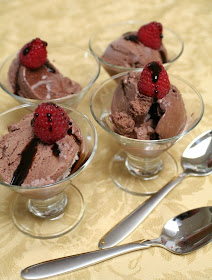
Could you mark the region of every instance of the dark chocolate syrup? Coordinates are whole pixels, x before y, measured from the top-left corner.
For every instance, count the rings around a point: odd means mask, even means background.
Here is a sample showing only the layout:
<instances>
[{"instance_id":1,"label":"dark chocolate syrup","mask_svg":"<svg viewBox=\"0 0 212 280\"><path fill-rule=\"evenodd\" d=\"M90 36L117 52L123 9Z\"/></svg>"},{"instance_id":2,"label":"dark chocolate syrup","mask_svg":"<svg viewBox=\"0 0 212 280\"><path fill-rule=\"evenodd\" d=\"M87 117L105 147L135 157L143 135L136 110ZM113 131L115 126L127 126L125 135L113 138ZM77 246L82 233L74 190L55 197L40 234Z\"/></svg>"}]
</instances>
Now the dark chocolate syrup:
<instances>
[{"instance_id":1,"label":"dark chocolate syrup","mask_svg":"<svg viewBox=\"0 0 212 280\"><path fill-rule=\"evenodd\" d=\"M72 134L72 128L70 127L67 132L69 134L67 135L72 135L74 138L76 143L80 145L81 145L81 140L76 137L76 135Z\"/></svg>"},{"instance_id":2,"label":"dark chocolate syrup","mask_svg":"<svg viewBox=\"0 0 212 280\"><path fill-rule=\"evenodd\" d=\"M79 158L80 159L76 161L73 165L70 172L69 176L79 169L89 158L90 156L90 154L86 155L80 152Z\"/></svg>"},{"instance_id":3,"label":"dark chocolate syrup","mask_svg":"<svg viewBox=\"0 0 212 280\"><path fill-rule=\"evenodd\" d=\"M166 55L165 54L163 50L159 50L160 55L162 60L162 63L166 63L167 61Z\"/></svg>"},{"instance_id":4,"label":"dark chocolate syrup","mask_svg":"<svg viewBox=\"0 0 212 280\"><path fill-rule=\"evenodd\" d=\"M45 63L44 63L47 68L48 72L55 73L56 71L48 62L47 60Z\"/></svg>"},{"instance_id":5,"label":"dark chocolate syrup","mask_svg":"<svg viewBox=\"0 0 212 280\"><path fill-rule=\"evenodd\" d=\"M158 79L159 79L159 75L162 69L160 65L156 62L151 62L150 64L149 62L148 68L151 70L152 74L151 73L152 78L152 82L157 83Z\"/></svg>"},{"instance_id":6,"label":"dark chocolate syrup","mask_svg":"<svg viewBox=\"0 0 212 280\"><path fill-rule=\"evenodd\" d=\"M159 117L159 113L158 115L160 108L158 102L157 104L157 99L155 98L153 103L150 108L148 113L151 115L151 120L152 118L154 126L155 128L158 123L161 117L160 115Z\"/></svg>"},{"instance_id":7,"label":"dark chocolate syrup","mask_svg":"<svg viewBox=\"0 0 212 280\"><path fill-rule=\"evenodd\" d=\"M19 65L16 73L15 82L15 87L14 94L19 95L18 93L20 89L18 82L18 75L20 67L20 63Z\"/></svg>"},{"instance_id":8,"label":"dark chocolate syrup","mask_svg":"<svg viewBox=\"0 0 212 280\"><path fill-rule=\"evenodd\" d=\"M131 33L133 32L126 32L128 33L124 33L123 36L125 40L129 40L136 43L140 43L139 42L137 35L133 34ZM167 58L165 52L163 50L159 50L160 55L161 57L162 63L166 63L167 62ZM161 40L163 38L163 34L161 32L160 36Z\"/></svg>"},{"instance_id":9,"label":"dark chocolate syrup","mask_svg":"<svg viewBox=\"0 0 212 280\"><path fill-rule=\"evenodd\" d=\"M79 159L72 165L69 176L77 170L87 161L90 156L91 155L86 155L82 153L82 150L81 150L79 155ZM72 134L72 128L70 127L67 132L69 134L67 135L72 135L74 137L75 141L79 146L80 148L82 144L82 141L79 139L78 139L76 135ZM69 122L69 125L73 124L71 123L73 122Z\"/></svg>"},{"instance_id":10,"label":"dark chocolate syrup","mask_svg":"<svg viewBox=\"0 0 212 280\"><path fill-rule=\"evenodd\" d=\"M18 185L20 186L24 181L32 165L34 158L35 155L37 151L37 146L39 142L39 139L35 137L26 145L26 146L21 154L21 160L18 166L14 172L13 177L10 184L13 185Z\"/></svg>"},{"instance_id":11,"label":"dark chocolate syrup","mask_svg":"<svg viewBox=\"0 0 212 280\"><path fill-rule=\"evenodd\" d=\"M37 151L37 147L40 141L38 138L34 137L26 146L22 152L21 154L21 158L20 162L18 166L14 172L13 177L10 184L13 185L18 185L20 186L24 181L27 176L30 169L32 165L35 155ZM88 159L90 155L85 155L80 152L79 159L74 164L71 169L69 176L82 166ZM61 152L57 143L54 143L51 149L52 149L53 154L55 157L59 157L60 153ZM73 134L72 135L72 130L70 127L68 130L68 134L73 136L77 144L78 143L81 147L81 140L77 138L78 137Z\"/></svg>"},{"instance_id":12,"label":"dark chocolate syrup","mask_svg":"<svg viewBox=\"0 0 212 280\"><path fill-rule=\"evenodd\" d=\"M61 152L57 143L54 143L52 147L52 151L54 156L57 157L59 157L60 153Z\"/></svg>"},{"instance_id":13,"label":"dark chocolate syrup","mask_svg":"<svg viewBox=\"0 0 212 280\"><path fill-rule=\"evenodd\" d=\"M72 135L72 128L70 127L67 132L69 134L67 135Z\"/></svg>"},{"instance_id":14,"label":"dark chocolate syrup","mask_svg":"<svg viewBox=\"0 0 212 280\"><path fill-rule=\"evenodd\" d=\"M31 125L33 128L34 122L34 117L31 121Z\"/></svg>"},{"instance_id":15,"label":"dark chocolate syrup","mask_svg":"<svg viewBox=\"0 0 212 280\"><path fill-rule=\"evenodd\" d=\"M135 43L139 43L139 41L137 35L130 34L126 34L124 37L125 40L127 40L131 41Z\"/></svg>"},{"instance_id":16,"label":"dark chocolate syrup","mask_svg":"<svg viewBox=\"0 0 212 280\"><path fill-rule=\"evenodd\" d=\"M71 135L75 138L75 142L80 145L82 144L81 140L79 139L74 135Z\"/></svg>"},{"instance_id":17,"label":"dark chocolate syrup","mask_svg":"<svg viewBox=\"0 0 212 280\"><path fill-rule=\"evenodd\" d=\"M154 98L153 104L151 106L148 113L150 114L150 117L153 121L153 127L155 128L157 125L160 119L163 114L162 110L161 110L160 106L157 102L157 98ZM156 132L151 135L151 140L158 140L159 138L159 136Z\"/></svg>"}]
</instances>

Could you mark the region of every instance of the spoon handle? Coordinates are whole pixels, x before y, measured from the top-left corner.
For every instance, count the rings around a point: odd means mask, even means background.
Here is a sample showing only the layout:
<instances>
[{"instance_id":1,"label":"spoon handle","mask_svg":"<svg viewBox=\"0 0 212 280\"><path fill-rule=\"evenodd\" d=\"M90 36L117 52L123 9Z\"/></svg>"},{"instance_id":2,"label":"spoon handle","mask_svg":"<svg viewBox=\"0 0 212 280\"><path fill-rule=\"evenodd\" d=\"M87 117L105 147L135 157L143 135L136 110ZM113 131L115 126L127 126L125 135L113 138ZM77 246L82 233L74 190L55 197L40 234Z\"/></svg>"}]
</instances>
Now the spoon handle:
<instances>
[{"instance_id":1,"label":"spoon handle","mask_svg":"<svg viewBox=\"0 0 212 280\"><path fill-rule=\"evenodd\" d=\"M103 261L123 254L141 249L145 249L151 247L151 240L149 240L142 245L142 241L139 241L132 243L127 244L104 250L99 250L85 253L52 260L45 262L40 263L30 266L26 268L21 271L21 277L24 279L40 279L65 273L95 264Z\"/></svg>"},{"instance_id":2,"label":"spoon handle","mask_svg":"<svg viewBox=\"0 0 212 280\"><path fill-rule=\"evenodd\" d=\"M116 245L117 244L125 238L142 222L159 203L171 190L185 178L188 174L189 173L185 172L180 174L174 179L167 184L143 203L126 217L122 220L114 227L101 239L99 243L99 247L103 249L108 248L109 248Z\"/></svg>"}]
</instances>

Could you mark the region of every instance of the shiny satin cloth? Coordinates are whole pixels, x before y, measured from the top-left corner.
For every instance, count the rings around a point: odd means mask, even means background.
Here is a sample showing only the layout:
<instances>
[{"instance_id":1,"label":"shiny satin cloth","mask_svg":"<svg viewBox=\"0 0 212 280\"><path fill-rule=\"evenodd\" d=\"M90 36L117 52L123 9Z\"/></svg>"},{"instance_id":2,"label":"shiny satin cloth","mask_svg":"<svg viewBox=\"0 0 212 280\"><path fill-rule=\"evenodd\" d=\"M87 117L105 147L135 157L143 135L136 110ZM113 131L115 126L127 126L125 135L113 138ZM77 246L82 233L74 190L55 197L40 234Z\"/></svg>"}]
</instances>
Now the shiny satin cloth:
<instances>
[{"instance_id":1,"label":"shiny satin cloth","mask_svg":"<svg viewBox=\"0 0 212 280\"><path fill-rule=\"evenodd\" d=\"M212 52L212 2L208 0L178 0L152 0L146 1L142 0L126 1L99 0L93 1L81 0L45 1L19 0L7 1L3 0L0 4L0 60L15 52L25 43L36 37L40 37L47 42L62 42L67 45L74 41L82 47L87 48L90 35L101 26L131 19L146 22L155 20L162 22L164 26L169 27L181 35L185 44L185 49L181 57L172 66L168 72L178 75L193 84L202 95L205 103L205 112L203 118L196 128L171 148L170 152L177 161L181 172L180 159L181 155L186 146L199 134L211 128L212 110L212 86L211 82L212 68L211 64ZM145 197L133 196L117 188L109 178L108 163L119 147L113 139L95 123L89 110L89 101L93 90L108 77L107 73L102 69L99 77L78 108L89 117L96 126L99 139L97 152L92 162L81 174L74 179L74 183L82 193L86 204L86 210L82 221L73 231L59 238L44 240L34 239L23 234L13 224L9 210L10 205L16 194L2 186L0 188L0 261L1 265L0 274L0 280L14 280L21 279L20 274L21 269L32 264L50 259L97 249L98 241L109 229L146 199ZM182 256L172 254L160 248L153 248L124 255L108 261L64 275L51 278L61 280L71 279L76 280L120 280L136 280L140 279L163 280L187 280L191 279L206 280L212 279L212 246L209 244L194 253ZM190 177L186 179L166 197L145 221L122 243L145 238L153 239L159 236L163 224L170 218L189 209L212 205L212 176L199 178ZM0 112L5 111L19 104L0 88Z\"/></svg>"}]
</instances>

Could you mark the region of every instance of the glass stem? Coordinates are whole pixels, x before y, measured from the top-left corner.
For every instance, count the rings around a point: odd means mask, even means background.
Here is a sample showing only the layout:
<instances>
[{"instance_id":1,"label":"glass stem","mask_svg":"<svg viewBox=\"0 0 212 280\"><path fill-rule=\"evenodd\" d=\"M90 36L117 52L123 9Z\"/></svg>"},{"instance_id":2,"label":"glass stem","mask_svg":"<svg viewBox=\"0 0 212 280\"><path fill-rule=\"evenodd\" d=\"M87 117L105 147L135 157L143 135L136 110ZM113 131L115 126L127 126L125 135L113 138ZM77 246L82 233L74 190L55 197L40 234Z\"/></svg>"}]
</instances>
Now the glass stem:
<instances>
[{"instance_id":1,"label":"glass stem","mask_svg":"<svg viewBox=\"0 0 212 280\"><path fill-rule=\"evenodd\" d=\"M64 209L67 204L67 197L65 193L63 192L62 192L51 198L46 199L42 200L34 199L29 199L28 204L29 211L33 213L33 214L42 218L51 218L59 215Z\"/></svg>"},{"instance_id":2,"label":"glass stem","mask_svg":"<svg viewBox=\"0 0 212 280\"><path fill-rule=\"evenodd\" d=\"M126 159L125 164L129 172L133 175L137 177L139 177L145 180L149 180L155 178L159 172L163 167L163 163L161 158L160 157L154 158L140 158L127 154L127 158Z\"/></svg>"}]
</instances>

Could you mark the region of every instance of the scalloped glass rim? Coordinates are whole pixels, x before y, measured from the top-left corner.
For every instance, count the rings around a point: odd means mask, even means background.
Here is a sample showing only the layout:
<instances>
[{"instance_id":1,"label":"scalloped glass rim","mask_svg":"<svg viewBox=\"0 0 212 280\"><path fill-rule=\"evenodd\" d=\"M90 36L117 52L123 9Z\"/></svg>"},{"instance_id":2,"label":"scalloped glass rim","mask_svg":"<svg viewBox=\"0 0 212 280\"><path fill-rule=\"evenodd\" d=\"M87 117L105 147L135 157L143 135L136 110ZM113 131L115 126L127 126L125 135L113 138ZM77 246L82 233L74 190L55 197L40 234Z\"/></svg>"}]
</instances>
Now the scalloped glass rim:
<instances>
[{"instance_id":1,"label":"scalloped glass rim","mask_svg":"<svg viewBox=\"0 0 212 280\"><path fill-rule=\"evenodd\" d=\"M202 107L201 113L197 121L187 130L183 132L182 133L170 138L155 140L142 140L130 138L121 135L111 130L104 125L102 123L96 116L93 110L92 106L93 100L95 97L98 90L108 82L117 78L120 78L130 72L128 71L129 72L123 72L113 76L109 78L103 82L96 88L91 97L90 104L90 108L92 115L97 123L105 130L116 137L118 136L121 139L129 140L136 143L143 143L145 144L150 143L154 143L156 144L169 142L173 140L176 140L181 138L193 129L200 121L201 120L204 113L204 103L202 97L195 87L188 82L178 76L169 74L169 76L178 79L189 86L195 91L201 102L201 109ZM131 72L140 72L144 71L140 68L135 71L129 71Z\"/></svg>"},{"instance_id":2,"label":"scalloped glass rim","mask_svg":"<svg viewBox=\"0 0 212 280\"><path fill-rule=\"evenodd\" d=\"M40 102L55 102L53 103L61 102L73 99L81 95L83 96L93 84L97 79L100 73L100 69L101 69L100 63L96 55L92 53L89 49L84 49L75 45L71 45L71 47L74 47L83 51L86 55L88 54L92 56L96 62L97 64L97 71L95 75L84 88L80 91L72 95L68 95L60 98L54 99L41 99L43 100L37 99L31 99L19 96L13 93L7 89L5 88L4 83L3 85L0 79L0 85L3 90L15 99L23 103L27 102L29 104L36 104ZM4 60L0 68L0 74L2 70L7 62L13 57L16 58L14 57L18 54L16 53L15 53L11 55ZM58 48L57 44L53 46L50 47L52 48Z\"/></svg>"},{"instance_id":3,"label":"scalloped glass rim","mask_svg":"<svg viewBox=\"0 0 212 280\"><path fill-rule=\"evenodd\" d=\"M116 26L127 24L138 24L143 25L147 23L137 21L129 20L131 21L126 21L114 24L109 25L104 27L100 29L98 29L98 31L92 35L91 36L89 40L89 47L91 52L98 57L99 61L108 66L111 67L121 70L127 71L131 70L129 71L137 70L138 68L131 67L126 67L120 66L113 64L109 63L102 59L100 55L99 55L93 50L92 45L92 41L96 35L106 29L109 29ZM163 29L167 30L176 36L181 43L182 44L180 52L174 58L169 61L165 63L163 63L164 67L165 67L170 64L177 60L181 55L184 49L184 43L181 37L175 32L169 28L163 26ZM143 69L141 68L139 68L139 69Z\"/></svg>"},{"instance_id":4,"label":"scalloped glass rim","mask_svg":"<svg viewBox=\"0 0 212 280\"><path fill-rule=\"evenodd\" d=\"M31 187L23 186L12 185L5 183L7 182L0 181L0 185L3 185L10 188L24 189L22 190L29 189L40 189L44 188L51 187L58 184L66 181L71 179L80 173L91 161L92 160L97 149L97 143L98 141L97 134L96 130L94 126L87 116L80 112L74 109L69 107L63 106L63 108L73 112L77 113L82 117L86 119L86 120L89 124L91 129L92 129L94 136L94 147L89 157L83 165L79 167L76 171L69 176L64 179L51 184L40 186L29 186ZM10 112L14 111L18 109L30 107L35 107L35 105L26 104L22 104L24 105L17 106L10 109L0 114L0 117Z\"/></svg>"}]
</instances>

